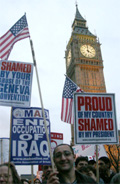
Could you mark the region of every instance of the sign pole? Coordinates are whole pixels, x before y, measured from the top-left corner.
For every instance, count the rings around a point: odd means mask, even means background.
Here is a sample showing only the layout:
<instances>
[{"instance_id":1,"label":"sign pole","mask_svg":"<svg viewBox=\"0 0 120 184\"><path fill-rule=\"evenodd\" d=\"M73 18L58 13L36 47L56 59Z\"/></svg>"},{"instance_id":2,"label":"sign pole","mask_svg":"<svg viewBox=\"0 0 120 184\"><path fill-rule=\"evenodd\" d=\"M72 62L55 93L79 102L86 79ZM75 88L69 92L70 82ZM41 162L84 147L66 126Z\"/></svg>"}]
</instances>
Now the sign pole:
<instances>
[{"instance_id":1,"label":"sign pole","mask_svg":"<svg viewBox=\"0 0 120 184\"><path fill-rule=\"evenodd\" d=\"M33 61L35 67L37 80L39 93L41 105L43 116L45 128L46 134L48 145L49 151L50 153L51 163L53 171L54 171L54 162L53 161L51 147L50 142L48 134L47 125L45 116L43 103L42 98L42 96L40 86L39 78L38 74L37 65L35 57L35 53L34 52L32 40L30 38L30 44L32 53Z\"/></svg>"},{"instance_id":2,"label":"sign pole","mask_svg":"<svg viewBox=\"0 0 120 184\"><path fill-rule=\"evenodd\" d=\"M96 163L97 175L97 183L99 183L99 173L98 160L98 145L96 145Z\"/></svg>"},{"instance_id":3,"label":"sign pole","mask_svg":"<svg viewBox=\"0 0 120 184\"><path fill-rule=\"evenodd\" d=\"M31 178L32 184L34 184L33 171L33 165L31 165Z\"/></svg>"},{"instance_id":4,"label":"sign pole","mask_svg":"<svg viewBox=\"0 0 120 184\"><path fill-rule=\"evenodd\" d=\"M1 165L3 162L3 144L2 146L3 142L1 138Z\"/></svg>"},{"instance_id":5,"label":"sign pole","mask_svg":"<svg viewBox=\"0 0 120 184\"><path fill-rule=\"evenodd\" d=\"M11 112L10 125L10 135L9 148L9 157L8 170L8 177L9 175L10 164L10 160L11 148L11 136L12 126L11 128L12 120L12 106L11 108ZM8 184L9 182L9 176L8 178Z\"/></svg>"}]
</instances>

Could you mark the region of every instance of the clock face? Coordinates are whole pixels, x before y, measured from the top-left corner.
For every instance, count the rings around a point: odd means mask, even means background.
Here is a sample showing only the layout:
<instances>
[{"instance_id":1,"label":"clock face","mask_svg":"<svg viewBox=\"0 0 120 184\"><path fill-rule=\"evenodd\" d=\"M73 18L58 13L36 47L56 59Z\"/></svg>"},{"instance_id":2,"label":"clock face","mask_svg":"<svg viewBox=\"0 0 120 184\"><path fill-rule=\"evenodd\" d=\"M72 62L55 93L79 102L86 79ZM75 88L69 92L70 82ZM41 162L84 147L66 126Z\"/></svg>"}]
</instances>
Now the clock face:
<instances>
[{"instance_id":1,"label":"clock face","mask_svg":"<svg viewBox=\"0 0 120 184\"><path fill-rule=\"evenodd\" d=\"M88 45L82 45L80 49L80 50L83 55L83 56L87 57L92 58L94 57L96 53L94 48L91 46L87 44Z\"/></svg>"},{"instance_id":2,"label":"clock face","mask_svg":"<svg viewBox=\"0 0 120 184\"><path fill-rule=\"evenodd\" d=\"M68 67L71 61L71 50L69 50L67 57L67 65Z\"/></svg>"}]
</instances>

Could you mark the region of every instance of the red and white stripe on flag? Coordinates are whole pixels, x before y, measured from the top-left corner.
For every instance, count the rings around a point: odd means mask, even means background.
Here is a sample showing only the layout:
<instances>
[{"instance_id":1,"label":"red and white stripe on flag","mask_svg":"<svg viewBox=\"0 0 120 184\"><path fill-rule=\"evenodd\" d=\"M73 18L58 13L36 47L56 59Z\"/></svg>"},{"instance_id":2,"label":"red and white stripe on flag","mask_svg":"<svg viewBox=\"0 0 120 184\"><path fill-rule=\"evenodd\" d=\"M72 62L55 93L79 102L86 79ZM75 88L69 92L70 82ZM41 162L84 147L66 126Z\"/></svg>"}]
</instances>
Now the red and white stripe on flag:
<instances>
[{"instance_id":1,"label":"red and white stripe on flag","mask_svg":"<svg viewBox=\"0 0 120 184\"><path fill-rule=\"evenodd\" d=\"M23 16L12 26L10 30L1 37L0 38L0 58L3 60L7 60L14 45L17 41L24 39L28 37L30 37L28 26L27 22L26 15Z\"/></svg>"}]
</instances>

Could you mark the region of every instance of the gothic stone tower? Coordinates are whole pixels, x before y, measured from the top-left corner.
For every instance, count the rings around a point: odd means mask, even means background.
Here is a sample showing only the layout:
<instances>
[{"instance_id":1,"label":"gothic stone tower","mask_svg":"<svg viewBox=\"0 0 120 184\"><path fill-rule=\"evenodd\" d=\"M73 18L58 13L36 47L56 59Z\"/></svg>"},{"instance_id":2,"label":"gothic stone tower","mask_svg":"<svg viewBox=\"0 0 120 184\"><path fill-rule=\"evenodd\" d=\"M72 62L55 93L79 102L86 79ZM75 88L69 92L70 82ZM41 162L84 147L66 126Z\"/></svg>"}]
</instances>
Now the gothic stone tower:
<instances>
[{"instance_id":1,"label":"gothic stone tower","mask_svg":"<svg viewBox=\"0 0 120 184\"><path fill-rule=\"evenodd\" d=\"M65 56L66 60L66 72L69 78L71 78L80 88L86 92L90 92L97 93L106 92L103 70L103 62L101 53L100 44L95 35L94 35L90 32L86 26L86 21L81 15L76 5L76 13L74 21L72 25L72 33L70 39L66 48Z\"/></svg>"},{"instance_id":2,"label":"gothic stone tower","mask_svg":"<svg viewBox=\"0 0 120 184\"><path fill-rule=\"evenodd\" d=\"M81 15L78 9L77 4L76 7L76 13L75 18L72 25L72 33L69 41L67 45L65 53L66 63L66 72L67 76L73 80L84 92L103 93L107 92L106 91L103 69L103 62L101 53L100 44L96 36L91 33L86 25L86 21ZM73 131L73 129L72 132L72 143L74 138Z\"/></svg>"}]
</instances>

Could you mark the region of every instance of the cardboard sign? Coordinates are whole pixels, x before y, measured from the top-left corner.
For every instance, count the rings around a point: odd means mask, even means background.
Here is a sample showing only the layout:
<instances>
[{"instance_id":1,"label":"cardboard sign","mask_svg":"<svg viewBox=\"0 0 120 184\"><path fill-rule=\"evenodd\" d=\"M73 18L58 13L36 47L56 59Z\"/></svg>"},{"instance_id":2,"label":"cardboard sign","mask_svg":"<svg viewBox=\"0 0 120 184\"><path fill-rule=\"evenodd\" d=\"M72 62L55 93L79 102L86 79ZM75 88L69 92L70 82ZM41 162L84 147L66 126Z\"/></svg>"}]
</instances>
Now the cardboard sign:
<instances>
[{"instance_id":1,"label":"cardboard sign","mask_svg":"<svg viewBox=\"0 0 120 184\"><path fill-rule=\"evenodd\" d=\"M51 149L53 153L55 147L58 145L63 143L63 134L61 133L51 132Z\"/></svg>"},{"instance_id":2,"label":"cardboard sign","mask_svg":"<svg viewBox=\"0 0 120 184\"><path fill-rule=\"evenodd\" d=\"M17 106L21 107L25 106L28 107L30 106L31 96L32 77L33 73L33 64L20 62L13 61L9 61L1 60L0 63L0 105L7 106Z\"/></svg>"},{"instance_id":3,"label":"cardboard sign","mask_svg":"<svg viewBox=\"0 0 120 184\"><path fill-rule=\"evenodd\" d=\"M75 123L74 128L75 134L75 144L117 144L118 142L118 134L116 118L115 103L115 95L113 94L107 94L81 93L74 93L74 101L75 119Z\"/></svg>"},{"instance_id":4,"label":"cardboard sign","mask_svg":"<svg viewBox=\"0 0 120 184\"><path fill-rule=\"evenodd\" d=\"M11 137L11 161L15 163L13 164L20 165L46 165L51 164L50 156L49 151L48 144L47 142L45 129L43 117L42 110L41 108L21 108L13 107L12 114L12 118ZM45 109L45 114L47 126L48 133L50 137L50 128L49 111Z\"/></svg>"}]
</instances>

